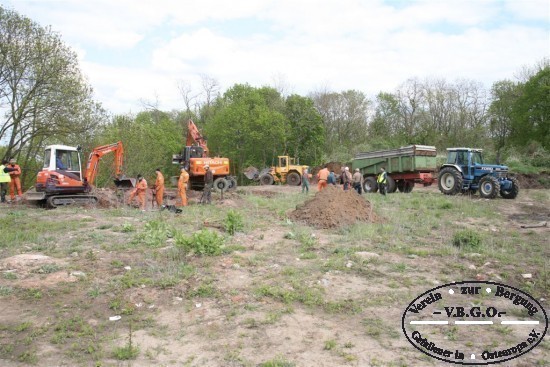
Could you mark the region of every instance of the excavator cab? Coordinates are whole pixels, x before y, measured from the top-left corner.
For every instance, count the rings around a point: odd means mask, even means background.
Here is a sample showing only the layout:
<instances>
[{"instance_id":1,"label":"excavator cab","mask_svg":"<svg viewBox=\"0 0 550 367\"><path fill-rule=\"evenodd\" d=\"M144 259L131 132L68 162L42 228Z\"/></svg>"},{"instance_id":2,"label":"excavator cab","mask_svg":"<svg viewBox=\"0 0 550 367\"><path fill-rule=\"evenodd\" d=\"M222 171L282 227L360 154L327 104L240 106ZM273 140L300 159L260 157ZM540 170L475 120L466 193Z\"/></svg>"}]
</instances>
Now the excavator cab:
<instances>
[{"instance_id":1,"label":"excavator cab","mask_svg":"<svg viewBox=\"0 0 550 367\"><path fill-rule=\"evenodd\" d=\"M60 145L48 146L45 152L44 164L43 169L50 171L63 171L77 177L80 181L82 178L82 169L80 151L78 148Z\"/></svg>"}]
</instances>

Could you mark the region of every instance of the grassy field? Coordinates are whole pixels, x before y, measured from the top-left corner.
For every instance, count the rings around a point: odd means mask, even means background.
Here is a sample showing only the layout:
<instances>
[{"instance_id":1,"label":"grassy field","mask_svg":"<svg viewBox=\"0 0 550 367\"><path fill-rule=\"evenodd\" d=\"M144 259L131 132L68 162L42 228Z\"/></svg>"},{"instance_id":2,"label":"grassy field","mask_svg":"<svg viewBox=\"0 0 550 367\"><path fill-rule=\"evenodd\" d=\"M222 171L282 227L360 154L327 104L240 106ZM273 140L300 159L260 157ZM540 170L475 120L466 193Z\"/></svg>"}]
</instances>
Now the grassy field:
<instances>
[{"instance_id":1,"label":"grassy field","mask_svg":"<svg viewBox=\"0 0 550 367\"><path fill-rule=\"evenodd\" d=\"M4 366L335 366L437 366L443 364L420 353L408 343L401 331L401 315L408 303L429 288L455 281L482 279L500 282L522 289L541 301L547 310L550 293L549 228L520 229L520 224L531 224L550 219L550 190L523 190L517 200L486 200L465 196L447 197L432 189L419 189L410 194L365 195L382 219L379 223L361 223L340 229L320 230L287 220L287 213L307 198L291 187L274 187L269 191L239 189L222 203L210 206L191 205L181 214L152 211L144 213L128 208L101 209L63 208L52 210L4 206L0 208L0 364ZM508 366L550 366L550 343L547 339L537 348L521 358L508 362ZM503 341L511 332L501 329ZM448 337L461 337L453 329Z\"/></svg>"}]
</instances>

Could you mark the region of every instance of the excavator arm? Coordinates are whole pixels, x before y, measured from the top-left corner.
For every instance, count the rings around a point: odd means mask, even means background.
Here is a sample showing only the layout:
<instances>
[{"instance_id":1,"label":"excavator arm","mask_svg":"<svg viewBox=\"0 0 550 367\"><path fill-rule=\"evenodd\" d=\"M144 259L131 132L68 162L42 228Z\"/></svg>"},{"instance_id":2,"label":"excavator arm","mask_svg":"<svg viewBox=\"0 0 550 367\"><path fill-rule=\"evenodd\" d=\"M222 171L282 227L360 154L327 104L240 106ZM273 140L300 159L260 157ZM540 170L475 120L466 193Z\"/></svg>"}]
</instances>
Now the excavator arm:
<instances>
[{"instance_id":1,"label":"excavator arm","mask_svg":"<svg viewBox=\"0 0 550 367\"><path fill-rule=\"evenodd\" d=\"M101 146L94 148L89 157L86 168L85 180L88 184L93 186L98 170L100 159L106 154L113 152L115 153L115 158L114 162L115 170L115 184L119 187L123 186L126 187L132 187L136 185L133 179L125 178L122 170L124 151L123 145L121 141L120 142Z\"/></svg>"},{"instance_id":2,"label":"excavator arm","mask_svg":"<svg viewBox=\"0 0 550 367\"><path fill-rule=\"evenodd\" d=\"M204 151L204 156L207 157L209 156L209 153L206 140L200 133L197 127L191 119L188 122L188 131L186 143L187 146L192 146L195 141Z\"/></svg>"}]
</instances>

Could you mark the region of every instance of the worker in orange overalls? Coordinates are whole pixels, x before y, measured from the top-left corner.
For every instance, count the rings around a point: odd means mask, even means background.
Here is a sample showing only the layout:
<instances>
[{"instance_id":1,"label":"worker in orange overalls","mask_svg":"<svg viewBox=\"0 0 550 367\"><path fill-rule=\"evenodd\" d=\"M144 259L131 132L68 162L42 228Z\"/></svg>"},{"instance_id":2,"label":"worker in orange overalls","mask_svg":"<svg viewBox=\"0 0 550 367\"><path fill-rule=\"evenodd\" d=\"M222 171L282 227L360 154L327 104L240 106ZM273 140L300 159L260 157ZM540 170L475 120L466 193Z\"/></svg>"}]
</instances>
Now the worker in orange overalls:
<instances>
[{"instance_id":1,"label":"worker in orange overalls","mask_svg":"<svg viewBox=\"0 0 550 367\"><path fill-rule=\"evenodd\" d=\"M163 198L165 186L164 183L164 177L162 173L161 172L160 168L155 169L156 175L156 179L155 186L154 188L156 193L155 196L156 202L158 207L161 208L163 203Z\"/></svg>"},{"instance_id":2,"label":"worker in orange overalls","mask_svg":"<svg viewBox=\"0 0 550 367\"><path fill-rule=\"evenodd\" d=\"M20 166L16 164L16 160L12 157L9 162L9 166L7 167L15 169L8 174L10 174L11 182L9 183L10 191L10 196L13 202L16 198L15 196L17 192L17 201L21 200L22 196L21 183L20 178L21 174L21 170Z\"/></svg>"},{"instance_id":3,"label":"worker in orange overalls","mask_svg":"<svg viewBox=\"0 0 550 367\"><path fill-rule=\"evenodd\" d=\"M137 177L137 183L136 187L130 194L129 200L128 201L128 205L131 205L134 198L137 196L141 207L142 211L145 211L147 186L147 182L140 173Z\"/></svg>"},{"instance_id":4,"label":"worker in orange overalls","mask_svg":"<svg viewBox=\"0 0 550 367\"><path fill-rule=\"evenodd\" d=\"M182 205L182 206L186 206L188 205L186 192L189 179L189 175L186 170L182 166L180 176L178 182L178 194L179 194Z\"/></svg>"},{"instance_id":5,"label":"worker in orange overalls","mask_svg":"<svg viewBox=\"0 0 550 367\"><path fill-rule=\"evenodd\" d=\"M320 191L327 186L327 180L329 175L329 171L326 165L325 164L324 168L319 171L317 175L318 181L318 191Z\"/></svg>"}]
</instances>

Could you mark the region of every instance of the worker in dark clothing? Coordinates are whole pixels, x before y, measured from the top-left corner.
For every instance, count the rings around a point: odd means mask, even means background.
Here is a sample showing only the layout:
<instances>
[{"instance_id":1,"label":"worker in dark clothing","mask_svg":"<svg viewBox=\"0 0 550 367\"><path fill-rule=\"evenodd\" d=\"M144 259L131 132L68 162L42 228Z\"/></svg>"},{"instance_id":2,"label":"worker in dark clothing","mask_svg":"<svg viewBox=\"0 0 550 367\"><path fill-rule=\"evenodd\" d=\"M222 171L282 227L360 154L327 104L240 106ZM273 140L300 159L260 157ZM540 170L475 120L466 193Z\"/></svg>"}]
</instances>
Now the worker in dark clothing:
<instances>
[{"instance_id":1,"label":"worker in dark clothing","mask_svg":"<svg viewBox=\"0 0 550 367\"><path fill-rule=\"evenodd\" d=\"M379 188L380 194L384 195L385 197L386 193L387 179L387 174L384 167L381 167L380 169L380 173L377 180Z\"/></svg>"},{"instance_id":2,"label":"worker in dark clothing","mask_svg":"<svg viewBox=\"0 0 550 367\"><path fill-rule=\"evenodd\" d=\"M213 173L210 169L208 164L204 166L205 172L205 182L203 194L201 199L201 203L206 203L211 204L211 193L213 186Z\"/></svg>"},{"instance_id":3,"label":"worker in dark clothing","mask_svg":"<svg viewBox=\"0 0 550 367\"><path fill-rule=\"evenodd\" d=\"M334 171L331 170L327 179L327 185L336 185L336 177Z\"/></svg>"},{"instance_id":4,"label":"worker in dark clothing","mask_svg":"<svg viewBox=\"0 0 550 367\"><path fill-rule=\"evenodd\" d=\"M56 158L56 168L59 170L65 170L68 168L66 167L65 167L62 161L62 153L60 152L58 152Z\"/></svg>"},{"instance_id":5,"label":"worker in dark clothing","mask_svg":"<svg viewBox=\"0 0 550 367\"><path fill-rule=\"evenodd\" d=\"M6 201L6 197L8 186L9 185L11 181L10 172L13 172L17 170L17 168L11 168L7 166L8 161L4 159L1 164L0 167L0 201L3 203L7 202Z\"/></svg>"}]
</instances>

